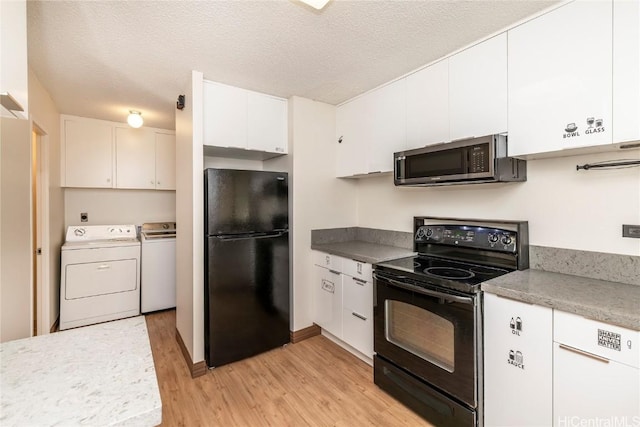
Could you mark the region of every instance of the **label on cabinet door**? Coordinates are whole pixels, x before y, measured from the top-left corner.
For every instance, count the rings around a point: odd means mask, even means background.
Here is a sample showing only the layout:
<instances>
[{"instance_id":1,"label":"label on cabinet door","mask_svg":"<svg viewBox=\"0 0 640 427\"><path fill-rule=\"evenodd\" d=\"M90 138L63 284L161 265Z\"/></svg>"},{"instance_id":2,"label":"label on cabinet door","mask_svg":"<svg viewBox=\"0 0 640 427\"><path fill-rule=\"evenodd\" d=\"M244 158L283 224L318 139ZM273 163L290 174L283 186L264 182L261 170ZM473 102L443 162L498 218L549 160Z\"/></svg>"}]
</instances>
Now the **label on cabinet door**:
<instances>
[{"instance_id":1,"label":"label on cabinet door","mask_svg":"<svg viewBox=\"0 0 640 427\"><path fill-rule=\"evenodd\" d=\"M563 139L580 137L588 135L592 135L601 133L606 131L604 124L604 120L601 118L592 117L588 117L584 119L586 124L586 129L583 130L583 134L580 133L580 126L573 122L569 123L565 126L563 135Z\"/></svg>"},{"instance_id":2,"label":"label on cabinet door","mask_svg":"<svg viewBox=\"0 0 640 427\"><path fill-rule=\"evenodd\" d=\"M525 369L524 364L524 358L522 352L513 350L509 350L508 356L507 363L523 370Z\"/></svg>"},{"instance_id":3,"label":"label on cabinet door","mask_svg":"<svg viewBox=\"0 0 640 427\"><path fill-rule=\"evenodd\" d=\"M520 335L521 330L522 332L522 319L519 317L512 317L510 321L510 328L513 335L521 336Z\"/></svg>"},{"instance_id":4,"label":"label on cabinet door","mask_svg":"<svg viewBox=\"0 0 640 427\"><path fill-rule=\"evenodd\" d=\"M334 283L329 281L325 279L322 280L322 284L321 286L322 290L326 291L330 293L334 293L335 291L335 287Z\"/></svg>"},{"instance_id":5,"label":"label on cabinet door","mask_svg":"<svg viewBox=\"0 0 640 427\"><path fill-rule=\"evenodd\" d=\"M621 351L621 334L616 333L600 329L598 329L598 345L604 347L614 350Z\"/></svg>"}]
</instances>

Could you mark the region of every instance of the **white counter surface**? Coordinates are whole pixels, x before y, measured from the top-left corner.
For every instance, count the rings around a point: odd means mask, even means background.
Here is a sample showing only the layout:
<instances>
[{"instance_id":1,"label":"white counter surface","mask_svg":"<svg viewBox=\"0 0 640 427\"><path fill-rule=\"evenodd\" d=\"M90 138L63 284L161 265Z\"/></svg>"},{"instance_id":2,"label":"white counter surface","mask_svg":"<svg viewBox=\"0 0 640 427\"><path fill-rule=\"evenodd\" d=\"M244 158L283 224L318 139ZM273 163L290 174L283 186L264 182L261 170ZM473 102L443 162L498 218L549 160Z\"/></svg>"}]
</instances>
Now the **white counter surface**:
<instances>
[{"instance_id":1,"label":"white counter surface","mask_svg":"<svg viewBox=\"0 0 640 427\"><path fill-rule=\"evenodd\" d=\"M0 426L55 426L78 425L101 426L155 426L162 422L162 405L144 316L104 323L0 344Z\"/></svg>"}]
</instances>

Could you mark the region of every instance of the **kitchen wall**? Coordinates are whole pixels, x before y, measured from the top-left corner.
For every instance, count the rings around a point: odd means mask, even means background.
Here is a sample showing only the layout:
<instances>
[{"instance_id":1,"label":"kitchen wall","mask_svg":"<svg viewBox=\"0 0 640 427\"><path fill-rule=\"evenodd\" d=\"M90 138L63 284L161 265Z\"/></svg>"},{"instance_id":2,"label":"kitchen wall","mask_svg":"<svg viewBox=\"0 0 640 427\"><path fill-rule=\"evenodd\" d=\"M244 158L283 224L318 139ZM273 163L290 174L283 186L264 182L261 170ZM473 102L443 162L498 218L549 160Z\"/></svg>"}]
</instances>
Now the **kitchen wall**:
<instances>
[{"instance_id":1,"label":"kitchen wall","mask_svg":"<svg viewBox=\"0 0 640 427\"><path fill-rule=\"evenodd\" d=\"M288 171L290 175L290 208L292 288L292 304L294 308L291 329L295 331L310 326L313 319L312 277L311 234L312 229L339 227L357 225L357 181L335 179L336 148L335 137L335 107L330 105L298 97L294 97L289 100L289 155L265 161L264 170Z\"/></svg>"},{"instance_id":2,"label":"kitchen wall","mask_svg":"<svg viewBox=\"0 0 640 427\"><path fill-rule=\"evenodd\" d=\"M147 222L176 221L176 191L104 189L76 188L67 188L64 190L65 208L64 223L66 227L70 225L81 225L80 218L80 212L88 213L89 221L83 224L92 225L125 224L133 224L140 225Z\"/></svg>"},{"instance_id":3,"label":"kitchen wall","mask_svg":"<svg viewBox=\"0 0 640 427\"><path fill-rule=\"evenodd\" d=\"M491 184L421 188L394 187L392 176L361 179L358 186L358 226L403 231L412 231L412 217L420 215L525 220L529 220L530 243L534 245L640 256L640 239L621 238L622 224L640 224L640 168L605 170L576 171L576 165L614 159L640 159L640 151L606 153L528 161L528 179L525 183Z\"/></svg>"},{"instance_id":4,"label":"kitchen wall","mask_svg":"<svg viewBox=\"0 0 640 427\"><path fill-rule=\"evenodd\" d=\"M65 209L65 201L63 191L61 187L60 158L61 149L60 136L60 116L57 108L46 89L42 85L35 74L29 69L29 98L30 114L34 123L42 133L42 153L46 158L48 173L45 183L48 187L49 199L45 203L44 214L48 214L49 225L48 236L48 247L43 248L43 255L41 259L46 270L44 274L49 287L44 297L45 306L39 308L39 316L46 320L42 332L47 333L58 318L59 310L60 262L60 248L64 241L65 223L64 219Z\"/></svg>"}]
</instances>

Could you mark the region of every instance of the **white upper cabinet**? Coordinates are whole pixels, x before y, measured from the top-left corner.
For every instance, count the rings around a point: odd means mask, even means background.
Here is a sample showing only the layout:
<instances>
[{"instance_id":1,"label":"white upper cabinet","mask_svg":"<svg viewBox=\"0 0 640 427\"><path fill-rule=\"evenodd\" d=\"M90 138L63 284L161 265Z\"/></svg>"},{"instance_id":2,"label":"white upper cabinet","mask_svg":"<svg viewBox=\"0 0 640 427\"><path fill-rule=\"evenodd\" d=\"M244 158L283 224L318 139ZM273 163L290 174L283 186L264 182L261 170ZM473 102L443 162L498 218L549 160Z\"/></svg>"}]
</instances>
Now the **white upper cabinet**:
<instances>
[{"instance_id":1,"label":"white upper cabinet","mask_svg":"<svg viewBox=\"0 0 640 427\"><path fill-rule=\"evenodd\" d=\"M247 130L248 119L247 115L248 103L248 94L246 90L213 82L204 81L204 145L222 147L247 148Z\"/></svg>"},{"instance_id":2,"label":"white upper cabinet","mask_svg":"<svg viewBox=\"0 0 640 427\"><path fill-rule=\"evenodd\" d=\"M640 1L634 0L617 0L613 5L613 143L640 140Z\"/></svg>"},{"instance_id":3,"label":"white upper cabinet","mask_svg":"<svg viewBox=\"0 0 640 427\"><path fill-rule=\"evenodd\" d=\"M116 128L116 188L131 189L144 189L175 190L175 134L159 132L149 128L142 128L136 129L124 128Z\"/></svg>"},{"instance_id":4,"label":"white upper cabinet","mask_svg":"<svg viewBox=\"0 0 640 427\"><path fill-rule=\"evenodd\" d=\"M372 132L368 150L367 173L388 172L393 170L393 153L399 151L403 151L406 147L406 79L401 79L378 89L365 96L370 104L372 113Z\"/></svg>"},{"instance_id":5,"label":"white upper cabinet","mask_svg":"<svg viewBox=\"0 0 640 427\"><path fill-rule=\"evenodd\" d=\"M336 116L336 136L338 143L336 171L338 177L351 177L393 171L393 153L406 149L406 94L405 79L401 79L375 90L337 107Z\"/></svg>"},{"instance_id":6,"label":"white upper cabinet","mask_svg":"<svg viewBox=\"0 0 640 427\"><path fill-rule=\"evenodd\" d=\"M176 162L175 158L176 148L176 138L174 134L155 132L155 167L156 189L161 190L176 190Z\"/></svg>"},{"instance_id":7,"label":"white upper cabinet","mask_svg":"<svg viewBox=\"0 0 640 427\"><path fill-rule=\"evenodd\" d=\"M65 115L61 117L62 156L61 169L63 186L68 187L140 189L175 190L175 134L170 131L144 127L137 129L131 128L119 123Z\"/></svg>"},{"instance_id":8,"label":"white upper cabinet","mask_svg":"<svg viewBox=\"0 0 640 427\"><path fill-rule=\"evenodd\" d=\"M336 111L336 140L338 144L336 154L336 175L339 177L350 177L356 175L367 174L368 156L368 149L371 138L371 125L372 121L371 106L365 97L359 97L345 104L340 105Z\"/></svg>"},{"instance_id":9,"label":"white upper cabinet","mask_svg":"<svg viewBox=\"0 0 640 427\"><path fill-rule=\"evenodd\" d=\"M268 152L287 153L287 101L284 99L261 94L254 92L248 92L248 149Z\"/></svg>"},{"instance_id":10,"label":"white upper cabinet","mask_svg":"<svg viewBox=\"0 0 640 427\"><path fill-rule=\"evenodd\" d=\"M126 189L155 189L155 133L151 130L147 128L140 128L136 129L128 127L124 128L115 128L116 136L116 187Z\"/></svg>"},{"instance_id":11,"label":"white upper cabinet","mask_svg":"<svg viewBox=\"0 0 640 427\"><path fill-rule=\"evenodd\" d=\"M260 93L209 81L204 81L204 138L203 142L205 146L225 148L236 148L275 154L286 154L288 150L287 100Z\"/></svg>"},{"instance_id":12,"label":"white upper cabinet","mask_svg":"<svg viewBox=\"0 0 640 427\"><path fill-rule=\"evenodd\" d=\"M408 76L406 80L406 148L411 149L442 142L450 140L449 133L449 75L448 60L443 60Z\"/></svg>"},{"instance_id":13,"label":"white upper cabinet","mask_svg":"<svg viewBox=\"0 0 640 427\"><path fill-rule=\"evenodd\" d=\"M0 107L0 116L9 117L28 118L28 76L27 53L27 29L26 0L2 1L0 3L0 40L2 40L2 47L0 51L0 65L1 69L0 76L0 93L9 95L23 108L22 112L16 111L9 101L6 105L12 110ZM5 105L5 99L2 104Z\"/></svg>"},{"instance_id":14,"label":"white upper cabinet","mask_svg":"<svg viewBox=\"0 0 640 427\"><path fill-rule=\"evenodd\" d=\"M63 186L70 187L113 188L113 127L109 123L96 120L77 118L62 118L63 147L62 162L62 180Z\"/></svg>"},{"instance_id":15,"label":"white upper cabinet","mask_svg":"<svg viewBox=\"0 0 640 427\"><path fill-rule=\"evenodd\" d=\"M507 132L507 34L503 33L467 49L449 58L449 108L450 132L449 139L454 140Z\"/></svg>"},{"instance_id":16,"label":"white upper cabinet","mask_svg":"<svg viewBox=\"0 0 640 427\"><path fill-rule=\"evenodd\" d=\"M578 147L611 144L612 137L612 1L587 1L577 0L508 31L509 108L509 154L515 156L549 152ZM627 49L630 43L620 43L621 49ZM633 120L638 121L637 114Z\"/></svg>"}]
</instances>

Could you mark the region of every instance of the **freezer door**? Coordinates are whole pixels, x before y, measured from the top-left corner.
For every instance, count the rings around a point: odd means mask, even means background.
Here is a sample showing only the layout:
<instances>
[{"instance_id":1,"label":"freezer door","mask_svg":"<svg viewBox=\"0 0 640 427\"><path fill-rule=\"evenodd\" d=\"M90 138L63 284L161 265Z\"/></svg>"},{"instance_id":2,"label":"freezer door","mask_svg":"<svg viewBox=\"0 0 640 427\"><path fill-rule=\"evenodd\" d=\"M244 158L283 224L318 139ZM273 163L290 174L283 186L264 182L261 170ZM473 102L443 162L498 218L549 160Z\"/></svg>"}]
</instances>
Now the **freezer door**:
<instances>
[{"instance_id":1,"label":"freezer door","mask_svg":"<svg viewBox=\"0 0 640 427\"><path fill-rule=\"evenodd\" d=\"M288 229L288 178L285 172L272 172L220 169L205 169L205 235L217 235L249 233Z\"/></svg>"},{"instance_id":2,"label":"freezer door","mask_svg":"<svg viewBox=\"0 0 640 427\"><path fill-rule=\"evenodd\" d=\"M244 238L224 237L207 237L206 255L205 322L205 353L208 366L216 367L252 356L283 345L289 342L289 265L288 232L283 232L268 236Z\"/></svg>"}]
</instances>

